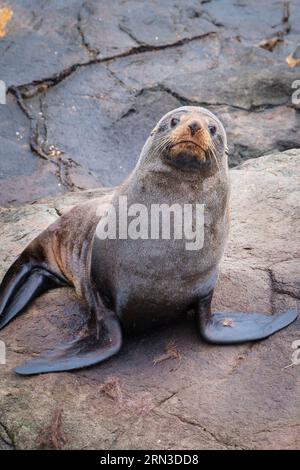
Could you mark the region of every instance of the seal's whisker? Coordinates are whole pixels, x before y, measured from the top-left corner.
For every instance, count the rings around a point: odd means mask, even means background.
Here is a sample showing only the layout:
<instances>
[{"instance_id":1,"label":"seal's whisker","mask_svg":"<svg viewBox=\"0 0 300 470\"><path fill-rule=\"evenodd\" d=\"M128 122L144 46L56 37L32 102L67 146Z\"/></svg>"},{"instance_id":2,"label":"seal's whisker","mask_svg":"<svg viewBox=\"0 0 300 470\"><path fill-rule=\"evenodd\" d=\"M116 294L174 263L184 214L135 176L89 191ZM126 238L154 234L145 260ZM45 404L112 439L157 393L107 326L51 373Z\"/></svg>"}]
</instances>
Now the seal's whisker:
<instances>
[{"instance_id":1,"label":"seal's whisker","mask_svg":"<svg viewBox=\"0 0 300 470\"><path fill-rule=\"evenodd\" d=\"M215 142L210 143L212 144L210 148L209 149L211 153L211 155L212 155L217 166L219 172L221 172L220 166L215 153L216 149L214 143Z\"/></svg>"},{"instance_id":2,"label":"seal's whisker","mask_svg":"<svg viewBox=\"0 0 300 470\"><path fill-rule=\"evenodd\" d=\"M155 146L155 151L158 152L159 152L164 149L167 145L171 143L172 141L169 136L165 136L161 138L157 141L157 142Z\"/></svg>"}]
</instances>

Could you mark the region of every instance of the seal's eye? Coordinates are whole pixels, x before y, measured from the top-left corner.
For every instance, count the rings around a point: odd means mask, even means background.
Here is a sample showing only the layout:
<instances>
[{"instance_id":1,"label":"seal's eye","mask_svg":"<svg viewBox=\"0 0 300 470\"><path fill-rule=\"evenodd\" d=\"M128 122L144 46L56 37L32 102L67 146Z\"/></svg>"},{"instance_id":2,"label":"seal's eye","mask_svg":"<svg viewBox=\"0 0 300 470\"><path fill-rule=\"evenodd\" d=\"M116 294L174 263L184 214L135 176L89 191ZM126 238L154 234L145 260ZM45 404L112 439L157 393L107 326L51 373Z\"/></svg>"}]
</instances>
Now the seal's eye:
<instances>
[{"instance_id":1,"label":"seal's eye","mask_svg":"<svg viewBox=\"0 0 300 470\"><path fill-rule=\"evenodd\" d=\"M212 136L214 136L216 134L217 130L216 126L214 125L209 125L208 128L211 135Z\"/></svg>"},{"instance_id":2,"label":"seal's eye","mask_svg":"<svg viewBox=\"0 0 300 470\"><path fill-rule=\"evenodd\" d=\"M179 122L181 120L177 117L173 117L170 122L170 125L173 129Z\"/></svg>"}]
</instances>

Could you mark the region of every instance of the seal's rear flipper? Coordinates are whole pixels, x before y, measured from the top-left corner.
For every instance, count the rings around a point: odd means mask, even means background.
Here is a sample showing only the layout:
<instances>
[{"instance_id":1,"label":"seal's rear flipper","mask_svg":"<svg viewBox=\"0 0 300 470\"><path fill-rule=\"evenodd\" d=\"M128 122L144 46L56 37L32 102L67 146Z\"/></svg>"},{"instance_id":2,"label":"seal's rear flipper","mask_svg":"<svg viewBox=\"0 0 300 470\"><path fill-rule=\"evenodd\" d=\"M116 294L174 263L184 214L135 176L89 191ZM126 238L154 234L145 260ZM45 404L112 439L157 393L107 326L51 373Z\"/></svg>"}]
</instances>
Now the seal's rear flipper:
<instances>
[{"instance_id":1,"label":"seal's rear flipper","mask_svg":"<svg viewBox=\"0 0 300 470\"><path fill-rule=\"evenodd\" d=\"M54 350L45 353L16 367L14 371L21 375L30 375L51 372L65 371L89 366L103 361L115 354L120 350L122 342L122 334L119 322L115 314L111 312L105 316L103 330L99 339L97 339L96 334L92 334L82 337L58 347Z\"/></svg>"},{"instance_id":2,"label":"seal's rear flipper","mask_svg":"<svg viewBox=\"0 0 300 470\"><path fill-rule=\"evenodd\" d=\"M16 316L23 311L28 304L44 292L50 289L61 286L66 286L67 282L61 277L46 270L27 255L25 250L13 264L7 272L0 286L0 330Z\"/></svg>"},{"instance_id":3,"label":"seal's rear flipper","mask_svg":"<svg viewBox=\"0 0 300 470\"><path fill-rule=\"evenodd\" d=\"M210 343L227 344L240 343L258 340L266 338L289 325L291 323L297 319L297 312L294 310L289 310L281 314L272 316L253 313L217 313L206 315L202 308L197 318L201 336Z\"/></svg>"}]
</instances>

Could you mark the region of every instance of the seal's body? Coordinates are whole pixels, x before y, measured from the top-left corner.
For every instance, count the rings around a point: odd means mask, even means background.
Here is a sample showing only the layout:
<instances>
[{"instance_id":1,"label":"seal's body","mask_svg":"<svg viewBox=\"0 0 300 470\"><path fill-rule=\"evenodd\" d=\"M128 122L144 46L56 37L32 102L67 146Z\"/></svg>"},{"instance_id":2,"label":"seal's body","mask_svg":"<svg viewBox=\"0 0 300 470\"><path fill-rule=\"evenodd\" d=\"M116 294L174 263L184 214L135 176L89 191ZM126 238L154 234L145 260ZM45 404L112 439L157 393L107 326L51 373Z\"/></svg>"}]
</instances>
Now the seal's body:
<instances>
[{"instance_id":1,"label":"seal's body","mask_svg":"<svg viewBox=\"0 0 300 470\"><path fill-rule=\"evenodd\" d=\"M298 313L290 311L274 316L262 315L254 313L212 314L210 308L213 291L217 281L219 265L227 239L229 220L229 185L226 134L220 121L206 109L197 107L181 107L165 115L154 128L144 146L136 168L120 187L103 191L103 196L74 208L49 227L28 246L7 272L0 287L0 329L24 309L30 301L48 289L66 285L74 287L79 298L85 304L88 320L88 332L71 342L18 366L14 371L24 375L83 367L102 361L116 353L121 348L122 338L121 327L128 332L137 331L169 321L190 310L194 310L198 328L203 338L214 343L240 343L264 338L283 328L296 319ZM127 208L139 204L150 213L153 205L180 206L188 204L204 206L204 236L202 249L187 249L185 238L146 238L141 236L134 239L121 236L106 238L100 235L106 215L107 204L112 208L117 219L121 216L120 198L126 198ZM197 224L197 213L192 213L193 225Z\"/></svg>"},{"instance_id":2,"label":"seal's body","mask_svg":"<svg viewBox=\"0 0 300 470\"><path fill-rule=\"evenodd\" d=\"M198 204L203 204L205 208L204 217L205 222L204 235L204 244L201 250L186 250L185 239L173 240L129 239L119 240L99 239L96 232L93 246L92 265L92 274L97 284L109 298L110 304L128 331L145 329L152 325L168 321L192 308L199 297L203 297L214 289L217 278L218 265L222 256L228 232L228 204L229 186L228 175L217 173L214 178L197 181L185 180L179 172L179 178L172 178L172 194L166 194L166 190L170 185L170 175L165 176L160 172L151 172L146 169L147 181L142 182L139 171L133 173L121 190L116 192L111 202L115 204L117 214L119 195L126 195L129 207L133 204L143 204L150 211L154 204L165 204L169 207L175 204L182 205L188 201ZM174 169L176 175L179 170ZM221 207L222 217L219 213Z\"/></svg>"}]
</instances>

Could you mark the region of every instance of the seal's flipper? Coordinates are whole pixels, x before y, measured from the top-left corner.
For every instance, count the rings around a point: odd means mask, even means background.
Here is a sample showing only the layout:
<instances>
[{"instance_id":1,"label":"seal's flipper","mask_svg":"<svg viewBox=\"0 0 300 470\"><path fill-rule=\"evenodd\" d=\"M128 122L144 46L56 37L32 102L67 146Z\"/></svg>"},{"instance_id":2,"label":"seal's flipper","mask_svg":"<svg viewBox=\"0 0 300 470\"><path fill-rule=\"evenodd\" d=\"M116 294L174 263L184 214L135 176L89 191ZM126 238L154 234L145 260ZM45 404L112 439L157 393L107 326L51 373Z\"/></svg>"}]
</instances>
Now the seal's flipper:
<instances>
[{"instance_id":1,"label":"seal's flipper","mask_svg":"<svg viewBox=\"0 0 300 470\"><path fill-rule=\"evenodd\" d=\"M67 285L66 281L38 265L23 253L13 264L7 272L0 286L0 330L16 316L23 311L28 304L44 292L50 289L61 286Z\"/></svg>"},{"instance_id":2,"label":"seal's flipper","mask_svg":"<svg viewBox=\"0 0 300 470\"><path fill-rule=\"evenodd\" d=\"M89 366L103 361L115 354L120 350L122 342L122 334L120 325L118 319L114 313L110 312L103 321L104 326L99 339L97 339L96 333L87 335L65 344L58 347L54 350L43 354L16 367L14 370L17 374L24 375L30 375L51 372L65 371Z\"/></svg>"},{"instance_id":3,"label":"seal's flipper","mask_svg":"<svg viewBox=\"0 0 300 470\"><path fill-rule=\"evenodd\" d=\"M196 317L197 323L201 336L207 341L211 343L224 344L232 344L258 340L266 338L289 325L291 323L297 319L297 310L289 310L284 313L277 315L266 315L255 313L211 313L211 302L213 293L212 292L205 298L199 300L196 311Z\"/></svg>"},{"instance_id":4,"label":"seal's flipper","mask_svg":"<svg viewBox=\"0 0 300 470\"><path fill-rule=\"evenodd\" d=\"M254 313L213 313L210 317L200 316L198 320L201 336L209 342L220 344L232 344L258 340L266 338L289 325L291 323L297 319L297 312L294 310L289 310L284 313L277 315L266 315Z\"/></svg>"}]
</instances>

